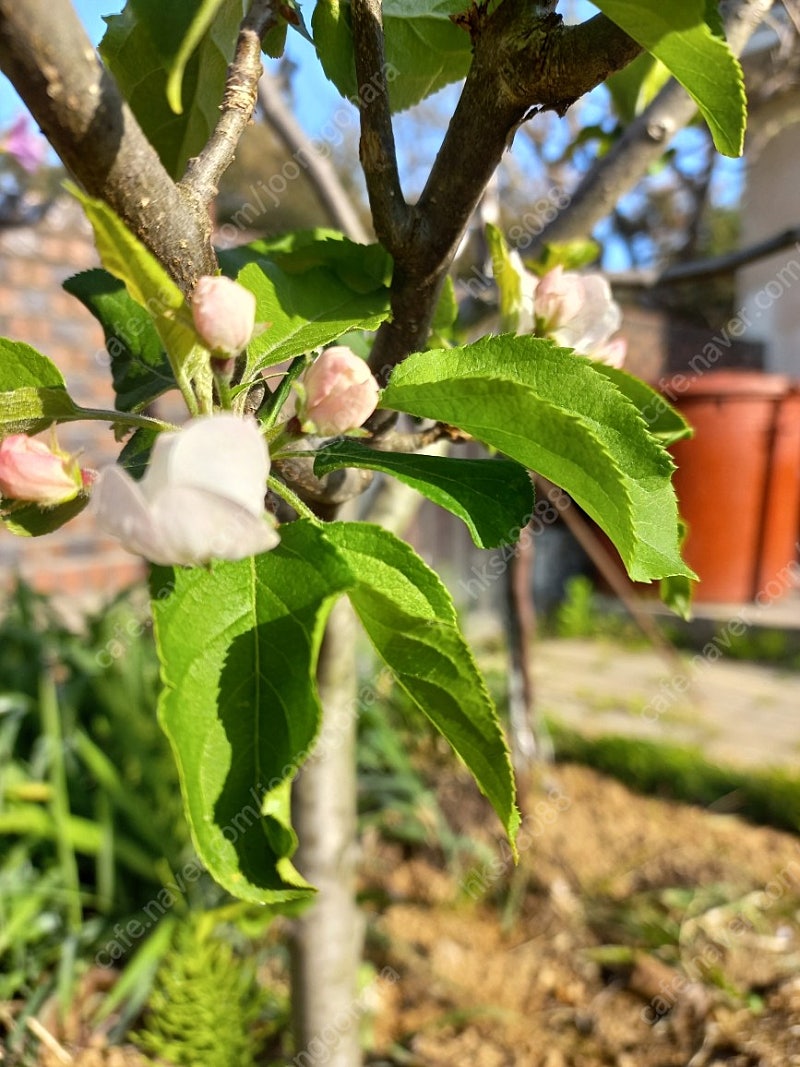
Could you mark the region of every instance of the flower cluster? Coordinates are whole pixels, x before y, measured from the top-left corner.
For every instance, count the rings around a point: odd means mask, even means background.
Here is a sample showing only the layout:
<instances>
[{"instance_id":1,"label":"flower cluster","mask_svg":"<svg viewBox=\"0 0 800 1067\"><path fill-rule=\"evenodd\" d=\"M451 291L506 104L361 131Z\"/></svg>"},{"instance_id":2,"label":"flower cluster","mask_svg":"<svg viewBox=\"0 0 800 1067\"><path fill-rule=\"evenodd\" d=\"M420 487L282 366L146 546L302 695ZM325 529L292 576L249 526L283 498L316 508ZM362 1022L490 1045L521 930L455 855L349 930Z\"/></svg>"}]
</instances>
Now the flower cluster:
<instances>
[{"instance_id":1,"label":"flower cluster","mask_svg":"<svg viewBox=\"0 0 800 1067\"><path fill-rule=\"evenodd\" d=\"M16 433L0 441L0 493L4 501L50 507L67 502L92 488L92 507L99 526L133 552L162 565L202 565L213 559L238 560L270 550L281 540L264 505L271 459L263 430L256 420L228 410L192 419L182 429L157 435L145 475L137 482L118 464L104 468L99 475L81 469L76 458L40 440ZM327 349L307 368L283 414L285 421L279 430L284 447L308 432L326 437L356 432L377 406L380 390L366 363L345 346ZM192 317L198 339L208 350L217 375L222 367L232 369L237 356L246 348L255 331L256 300L252 293L224 276L200 278L192 296Z\"/></svg>"}]
</instances>

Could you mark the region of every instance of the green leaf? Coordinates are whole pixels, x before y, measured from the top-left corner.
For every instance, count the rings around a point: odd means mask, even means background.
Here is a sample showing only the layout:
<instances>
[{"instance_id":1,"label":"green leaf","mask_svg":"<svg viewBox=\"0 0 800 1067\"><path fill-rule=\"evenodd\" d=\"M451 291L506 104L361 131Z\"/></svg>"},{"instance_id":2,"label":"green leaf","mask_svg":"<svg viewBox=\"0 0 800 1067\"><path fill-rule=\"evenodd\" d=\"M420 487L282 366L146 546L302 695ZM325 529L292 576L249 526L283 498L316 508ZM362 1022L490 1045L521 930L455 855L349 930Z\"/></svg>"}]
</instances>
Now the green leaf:
<instances>
[{"instance_id":1,"label":"green leaf","mask_svg":"<svg viewBox=\"0 0 800 1067\"><path fill-rule=\"evenodd\" d=\"M388 315L388 289L384 288L364 293L356 291L340 279L335 271L327 267L314 267L301 275L288 274L273 262L261 260L245 266L238 276L238 281L255 294L257 301L257 321L270 323L269 327L252 341L248 349L246 380L264 368L305 353L334 340L352 328L375 330Z\"/></svg>"},{"instance_id":2,"label":"green leaf","mask_svg":"<svg viewBox=\"0 0 800 1067\"><path fill-rule=\"evenodd\" d=\"M132 434L121 451L117 461L134 480L140 480L144 475L148 466L153 446L158 435L156 430L148 428L139 428Z\"/></svg>"},{"instance_id":3,"label":"green leaf","mask_svg":"<svg viewBox=\"0 0 800 1067\"><path fill-rule=\"evenodd\" d=\"M128 294L124 283L102 269L93 269L78 274L63 282L64 289L79 300L95 317L103 328L116 397L117 410L139 412L165 392L176 387L175 379L163 346L149 313Z\"/></svg>"},{"instance_id":4,"label":"green leaf","mask_svg":"<svg viewBox=\"0 0 800 1067\"><path fill-rule=\"evenodd\" d=\"M68 395L63 377L57 367L47 358L25 343L0 338L0 430L3 436L14 433L35 434L49 427L52 423L76 418L81 410Z\"/></svg>"},{"instance_id":5,"label":"green leaf","mask_svg":"<svg viewBox=\"0 0 800 1067\"><path fill-rule=\"evenodd\" d=\"M659 592L660 598L665 605L682 618L687 621L692 618L692 604L693 584L690 579L682 575L666 577L659 584Z\"/></svg>"},{"instance_id":6,"label":"green leaf","mask_svg":"<svg viewBox=\"0 0 800 1067\"><path fill-rule=\"evenodd\" d=\"M261 238L244 245L217 251L222 271L233 278L249 263L269 261L289 275L301 275L316 267L326 267L343 283L356 293L366 294L385 290L390 284L392 273L392 258L380 244L365 245L352 241L339 231L321 227L307 230L290 231L275 238Z\"/></svg>"},{"instance_id":7,"label":"green leaf","mask_svg":"<svg viewBox=\"0 0 800 1067\"><path fill-rule=\"evenodd\" d=\"M122 221L104 202L88 197L73 185L67 186L81 203L93 228L97 249L104 267L114 276L124 282L130 297L148 313L166 352L176 381L188 403L192 404L192 381L210 408L211 376L208 351L198 342L191 313L181 291L157 259L128 229Z\"/></svg>"},{"instance_id":8,"label":"green leaf","mask_svg":"<svg viewBox=\"0 0 800 1067\"><path fill-rule=\"evenodd\" d=\"M465 6L463 0L384 0L382 6L386 61L385 68L391 108L396 112L412 106L449 84L465 77L471 61L471 41L468 33L453 23L450 16L463 13ZM336 0L318 0L312 18L314 41L325 73L342 95L356 102L359 98L366 99L377 87L372 85L358 86L355 72L350 5Z\"/></svg>"},{"instance_id":9,"label":"green leaf","mask_svg":"<svg viewBox=\"0 0 800 1067\"><path fill-rule=\"evenodd\" d=\"M719 22L709 25L706 19L709 8L708 0L672 0L667 5L661 0L592 0L595 6L659 60L686 90L698 106L710 129L718 151L728 156L740 156L742 151L746 116L746 102L742 69L726 42L717 33Z\"/></svg>"},{"instance_id":10,"label":"green leaf","mask_svg":"<svg viewBox=\"0 0 800 1067\"><path fill-rule=\"evenodd\" d=\"M516 541L530 518L533 502L533 488L528 473L514 461L447 458L422 454L408 454L377 451L355 441L339 440L318 453L314 466L315 475L321 476L337 469L348 467L379 470L396 478L463 520L477 546L487 548Z\"/></svg>"},{"instance_id":11,"label":"green leaf","mask_svg":"<svg viewBox=\"0 0 800 1067\"><path fill-rule=\"evenodd\" d=\"M485 230L491 258L493 275L498 290L500 319L503 329L512 332L516 330L523 301L522 277L519 269L512 260L510 250L501 230L492 223L487 223Z\"/></svg>"},{"instance_id":12,"label":"green leaf","mask_svg":"<svg viewBox=\"0 0 800 1067\"><path fill-rule=\"evenodd\" d=\"M633 580L648 581L674 574L693 575L678 554L677 508L670 478L674 465L660 443L651 436L635 407L592 362L537 338L504 336L487 338L460 349L413 355L395 369L382 398L382 406L455 425L561 486L596 520L616 545Z\"/></svg>"},{"instance_id":13,"label":"green leaf","mask_svg":"<svg viewBox=\"0 0 800 1067\"><path fill-rule=\"evenodd\" d=\"M447 343L451 340L458 315L459 308L452 277L448 275L445 279L436 307L431 327L432 336L429 342L429 347L448 347Z\"/></svg>"},{"instance_id":14,"label":"green leaf","mask_svg":"<svg viewBox=\"0 0 800 1067\"><path fill-rule=\"evenodd\" d=\"M181 177L190 158L202 148L218 119L228 65L232 58L243 9L242 0L183 0L179 3L164 3L160 0L129 0L121 14L106 17L107 30L100 45L101 55L116 79L143 130L157 151L165 167L173 178Z\"/></svg>"},{"instance_id":15,"label":"green leaf","mask_svg":"<svg viewBox=\"0 0 800 1067\"><path fill-rule=\"evenodd\" d=\"M307 897L311 889L289 861L297 842L290 823L290 782L309 753L318 730L321 713L313 679L323 628L332 601L353 582L347 565L314 525L301 521L281 527L282 543L270 553L233 563L215 563L212 569L155 569L152 585L154 618L164 686L158 713L177 759L186 810L198 854L216 880L237 897L258 902L280 902Z\"/></svg>"},{"instance_id":16,"label":"green leaf","mask_svg":"<svg viewBox=\"0 0 800 1067\"><path fill-rule=\"evenodd\" d=\"M682 415L660 394L641 379L622 370L597 362L596 369L603 374L634 404L647 426L650 433L666 447L679 440L692 436L693 429Z\"/></svg>"},{"instance_id":17,"label":"green leaf","mask_svg":"<svg viewBox=\"0 0 800 1067\"><path fill-rule=\"evenodd\" d=\"M469 649L459 629L452 600L436 574L406 544L387 531L371 524L337 522L326 526L326 536L341 551L358 583L348 594L374 648L414 702L462 758L501 819L513 845L519 823L511 764L497 713Z\"/></svg>"},{"instance_id":18,"label":"green leaf","mask_svg":"<svg viewBox=\"0 0 800 1067\"><path fill-rule=\"evenodd\" d=\"M611 75L604 84L610 95L614 110L621 122L629 123L646 108L671 76L669 70L652 55L644 52L621 70Z\"/></svg>"},{"instance_id":19,"label":"green leaf","mask_svg":"<svg viewBox=\"0 0 800 1067\"><path fill-rule=\"evenodd\" d=\"M85 493L79 493L75 498L62 504L51 507L44 507L34 504L24 504L16 507L13 503L6 504L1 517L3 526L11 533L17 536L28 536L35 537L49 534L68 522L83 510L89 502L90 496Z\"/></svg>"},{"instance_id":20,"label":"green leaf","mask_svg":"<svg viewBox=\"0 0 800 1067\"><path fill-rule=\"evenodd\" d=\"M566 270L578 270L596 261L600 253L600 246L594 241L590 239L579 239L562 243L553 242L545 244L540 255L534 260L526 261L526 265L538 276L542 276L560 265Z\"/></svg>"}]
</instances>

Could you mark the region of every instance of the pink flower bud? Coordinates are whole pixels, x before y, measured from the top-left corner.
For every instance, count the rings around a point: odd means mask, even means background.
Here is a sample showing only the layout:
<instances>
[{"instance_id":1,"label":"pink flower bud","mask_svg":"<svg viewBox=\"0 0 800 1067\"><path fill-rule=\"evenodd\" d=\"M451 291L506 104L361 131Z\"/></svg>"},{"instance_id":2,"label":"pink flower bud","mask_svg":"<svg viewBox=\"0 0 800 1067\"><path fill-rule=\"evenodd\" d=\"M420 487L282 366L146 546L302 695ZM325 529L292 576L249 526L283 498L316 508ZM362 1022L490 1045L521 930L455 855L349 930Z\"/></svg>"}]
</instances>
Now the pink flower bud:
<instances>
[{"instance_id":1,"label":"pink flower bud","mask_svg":"<svg viewBox=\"0 0 800 1067\"><path fill-rule=\"evenodd\" d=\"M379 397L379 387L366 362L344 346L335 346L324 351L305 373L303 379L305 394L300 413L303 431L316 433L322 436L335 436L359 428L375 410Z\"/></svg>"},{"instance_id":2,"label":"pink flower bud","mask_svg":"<svg viewBox=\"0 0 800 1067\"><path fill-rule=\"evenodd\" d=\"M228 357L237 355L246 348L254 332L256 309L256 299L252 293L231 279L221 276L205 276L200 278L193 292L191 305L195 328L202 342L217 357Z\"/></svg>"},{"instance_id":3,"label":"pink flower bud","mask_svg":"<svg viewBox=\"0 0 800 1067\"><path fill-rule=\"evenodd\" d=\"M60 504L75 498L84 486L82 473L74 457L51 449L43 442L24 435L11 435L0 442L0 492L4 498L50 506Z\"/></svg>"}]
</instances>

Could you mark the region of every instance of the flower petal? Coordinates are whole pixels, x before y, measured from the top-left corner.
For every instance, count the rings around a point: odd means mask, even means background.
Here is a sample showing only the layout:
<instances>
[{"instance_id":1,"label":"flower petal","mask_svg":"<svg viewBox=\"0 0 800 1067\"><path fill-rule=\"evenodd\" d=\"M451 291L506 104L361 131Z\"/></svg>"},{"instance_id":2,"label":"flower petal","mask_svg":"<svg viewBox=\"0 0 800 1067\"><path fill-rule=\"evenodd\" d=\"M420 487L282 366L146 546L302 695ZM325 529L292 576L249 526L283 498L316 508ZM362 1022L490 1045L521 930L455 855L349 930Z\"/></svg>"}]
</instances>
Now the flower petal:
<instances>
[{"instance_id":1,"label":"flower petal","mask_svg":"<svg viewBox=\"0 0 800 1067\"><path fill-rule=\"evenodd\" d=\"M105 532L118 539L128 551L143 556L154 563L167 564L172 562L168 557L145 498L138 484L119 466L109 466L100 471L92 492L91 506L98 524Z\"/></svg>"},{"instance_id":2,"label":"flower petal","mask_svg":"<svg viewBox=\"0 0 800 1067\"><path fill-rule=\"evenodd\" d=\"M199 489L244 509L259 519L263 514L269 463L268 451L256 421L225 413L191 420L178 433L160 434L153 449L150 465L141 483L142 493L152 505L167 487L172 491L180 487Z\"/></svg>"},{"instance_id":3,"label":"flower petal","mask_svg":"<svg viewBox=\"0 0 800 1067\"><path fill-rule=\"evenodd\" d=\"M254 516L250 510L236 505L214 493L192 487L171 486L151 503L151 513L160 555L172 564L197 565L213 559L239 560L274 548L280 541L279 535L265 518Z\"/></svg>"}]
</instances>

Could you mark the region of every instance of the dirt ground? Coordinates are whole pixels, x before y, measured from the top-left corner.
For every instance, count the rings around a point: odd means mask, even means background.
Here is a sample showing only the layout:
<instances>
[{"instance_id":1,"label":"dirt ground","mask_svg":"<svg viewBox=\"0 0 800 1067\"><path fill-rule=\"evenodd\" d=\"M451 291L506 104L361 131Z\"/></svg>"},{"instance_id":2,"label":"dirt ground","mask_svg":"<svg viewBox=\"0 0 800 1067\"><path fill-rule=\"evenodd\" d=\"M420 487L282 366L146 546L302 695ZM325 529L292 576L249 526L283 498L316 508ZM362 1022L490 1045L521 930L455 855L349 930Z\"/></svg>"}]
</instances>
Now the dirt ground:
<instances>
[{"instance_id":1,"label":"dirt ground","mask_svg":"<svg viewBox=\"0 0 800 1067\"><path fill-rule=\"evenodd\" d=\"M412 1056L387 1061L431 1067L468 1064L478 1067L707 1067L786 1067L800 1065L800 840L788 834L748 825L737 818L634 795L622 786L581 767L566 766L548 772L551 794L535 793L521 838L522 857L518 868L491 861L456 881L421 859L394 863L386 856L374 872L391 902L374 916L374 938L384 948L377 962L398 972L398 981L383 984L384 1002L377 1019L376 1047L386 1050L396 1043ZM466 803L466 785L461 783L443 798L451 819L468 833L482 817L480 802Z\"/></svg>"},{"instance_id":2,"label":"dirt ground","mask_svg":"<svg viewBox=\"0 0 800 1067\"><path fill-rule=\"evenodd\" d=\"M634 796L624 786L584 768L565 766L548 769L546 782L530 794L520 842L520 864L515 868L496 837L488 808L466 777L446 777L439 799L455 831L482 844L450 855L391 844L373 833L364 841L363 890L368 917L367 954L379 975L372 986L369 1064L384 1067L722 1067L798 1067L800 1063L800 838L685 805ZM77 1067L133 1067L144 1062L130 1050L71 1050ZM43 1055L47 1067L59 1060Z\"/></svg>"}]
</instances>

